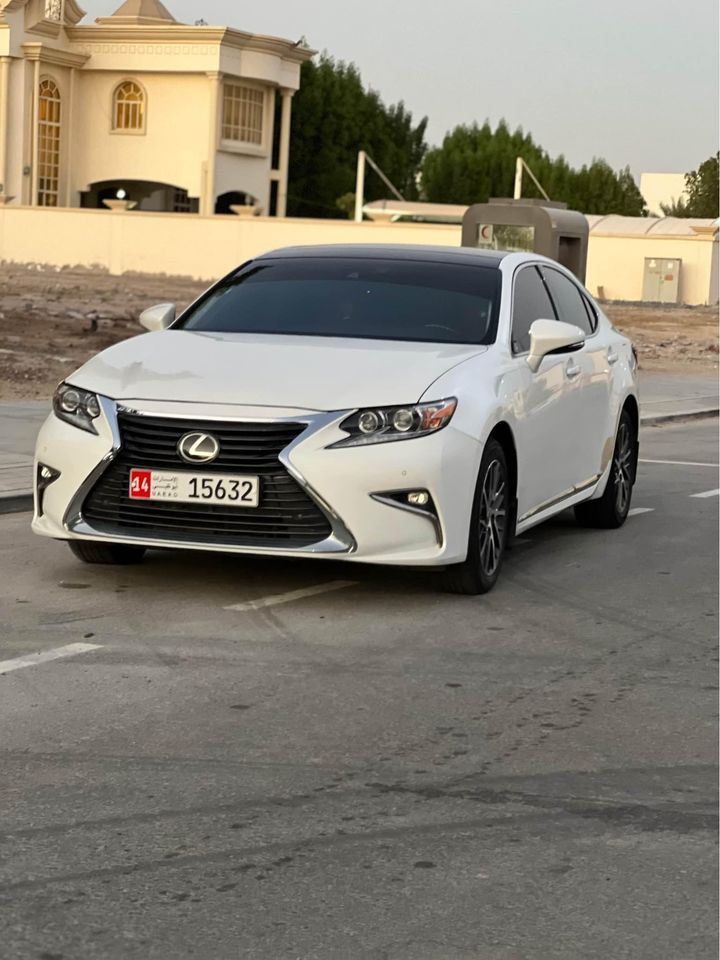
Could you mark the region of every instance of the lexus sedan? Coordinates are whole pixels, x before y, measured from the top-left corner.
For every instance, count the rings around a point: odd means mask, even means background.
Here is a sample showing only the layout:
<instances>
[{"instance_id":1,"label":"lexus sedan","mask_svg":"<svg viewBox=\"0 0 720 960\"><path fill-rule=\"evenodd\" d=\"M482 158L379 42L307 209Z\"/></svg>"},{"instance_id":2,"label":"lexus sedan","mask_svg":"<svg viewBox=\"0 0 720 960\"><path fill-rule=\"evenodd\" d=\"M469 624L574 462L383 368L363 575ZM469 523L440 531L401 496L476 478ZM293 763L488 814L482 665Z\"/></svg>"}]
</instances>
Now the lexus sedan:
<instances>
[{"instance_id":1,"label":"lexus sedan","mask_svg":"<svg viewBox=\"0 0 720 960\"><path fill-rule=\"evenodd\" d=\"M115 345L88 362L59 386L36 447L34 532L65 541L80 560L90 563L137 563L148 548L195 549L438 568L447 589L466 594L484 593L496 583L510 538L572 506L581 525L618 528L627 518L637 464L638 411L636 361L632 344L616 330L571 272L539 255L458 248L358 245L288 248L251 259L214 285L178 317L172 303L148 309L140 318L149 333Z\"/></svg>"}]
</instances>

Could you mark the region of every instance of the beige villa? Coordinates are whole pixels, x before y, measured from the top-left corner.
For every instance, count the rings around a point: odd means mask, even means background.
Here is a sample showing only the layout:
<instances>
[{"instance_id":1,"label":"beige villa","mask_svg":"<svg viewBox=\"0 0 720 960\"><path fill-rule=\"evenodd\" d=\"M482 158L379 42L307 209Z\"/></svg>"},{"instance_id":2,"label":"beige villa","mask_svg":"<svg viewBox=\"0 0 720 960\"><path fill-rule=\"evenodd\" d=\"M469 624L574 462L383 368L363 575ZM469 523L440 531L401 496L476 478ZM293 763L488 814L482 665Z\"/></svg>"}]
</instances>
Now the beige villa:
<instances>
[{"instance_id":1,"label":"beige villa","mask_svg":"<svg viewBox=\"0 0 720 960\"><path fill-rule=\"evenodd\" d=\"M285 216L292 98L300 83L300 67L313 53L303 43L247 33L232 28L179 24L160 0L128 0L111 16L99 18L93 24L79 25L84 13L74 0L0 0L0 203L30 206L100 208L108 201L123 200L143 211L227 213L233 205L253 205L258 212Z\"/></svg>"}]
</instances>

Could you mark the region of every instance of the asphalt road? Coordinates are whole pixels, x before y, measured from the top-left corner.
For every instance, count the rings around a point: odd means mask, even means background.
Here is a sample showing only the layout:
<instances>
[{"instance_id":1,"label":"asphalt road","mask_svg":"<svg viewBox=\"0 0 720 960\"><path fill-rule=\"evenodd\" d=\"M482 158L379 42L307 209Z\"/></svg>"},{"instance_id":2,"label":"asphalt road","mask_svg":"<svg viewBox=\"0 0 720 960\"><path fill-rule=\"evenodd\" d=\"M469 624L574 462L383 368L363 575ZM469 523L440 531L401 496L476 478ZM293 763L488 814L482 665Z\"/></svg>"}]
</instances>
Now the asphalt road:
<instances>
[{"instance_id":1,"label":"asphalt road","mask_svg":"<svg viewBox=\"0 0 720 960\"><path fill-rule=\"evenodd\" d=\"M434 591L433 575L312 561L289 562L156 552L139 568L95 568L78 565L65 546L31 537L27 514L0 517L0 956L5 960L317 960L621 960L704 960L716 957L717 496L694 496L718 487L717 469L677 463L642 463L633 507L646 509L615 532L580 530L566 515L525 535L512 551L497 590L484 599L452 597ZM718 464L716 421L650 428L643 435L643 459ZM32 656L79 643L95 647L53 660ZM268 599L326 584L330 590L263 606Z\"/></svg>"}]
</instances>

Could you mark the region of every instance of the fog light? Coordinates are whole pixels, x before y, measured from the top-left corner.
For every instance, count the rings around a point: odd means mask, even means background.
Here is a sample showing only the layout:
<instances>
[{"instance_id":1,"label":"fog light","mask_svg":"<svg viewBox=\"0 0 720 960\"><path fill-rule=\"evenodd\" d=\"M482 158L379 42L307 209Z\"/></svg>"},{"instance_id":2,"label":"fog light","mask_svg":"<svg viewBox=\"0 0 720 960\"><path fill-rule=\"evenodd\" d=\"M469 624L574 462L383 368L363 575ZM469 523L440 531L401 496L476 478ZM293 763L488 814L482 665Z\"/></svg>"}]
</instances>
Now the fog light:
<instances>
[{"instance_id":1,"label":"fog light","mask_svg":"<svg viewBox=\"0 0 720 960\"><path fill-rule=\"evenodd\" d=\"M407 502L414 506L425 506L429 503L430 497L428 491L412 491L407 494Z\"/></svg>"},{"instance_id":2,"label":"fog light","mask_svg":"<svg viewBox=\"0 0 720 960\"><path fill-rule=\"evenodd\" d=\"M36 480L37 498L37 508L39 517L44 515L44 496L47 489L50 485L60 477L60 472L44 464L38 464Z\"/></svg>"}]
</instances>

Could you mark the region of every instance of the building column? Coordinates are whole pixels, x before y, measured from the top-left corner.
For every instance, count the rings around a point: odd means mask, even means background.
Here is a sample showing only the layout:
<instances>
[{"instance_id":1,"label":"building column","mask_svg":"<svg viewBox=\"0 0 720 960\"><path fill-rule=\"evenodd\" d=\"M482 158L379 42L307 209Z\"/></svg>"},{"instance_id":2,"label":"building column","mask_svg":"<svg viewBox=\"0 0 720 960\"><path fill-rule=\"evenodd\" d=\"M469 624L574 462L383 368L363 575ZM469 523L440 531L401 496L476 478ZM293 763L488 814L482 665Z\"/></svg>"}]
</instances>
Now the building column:
<instances>
[{"instance_id":1,"label":"building column","mask_svg":"<svg viewBox=\"0 0 720 960\"><path fill-rule=\"evenodd\" d=\"M38 167L39 161L39 95L40 73L40 60L33 60L33 77L31 126L31 158L30 162L31 173L29 206L38 206L39 171Z\"/></svg>"},{"instance_id":2,"label":"building column","mask_svg":"<svg viewBox=\"0 0 720 960\"><path fill-rule=\"evenodd\" d=\"M8 130L9 75L10 58L4 55L0 60L0 204L6 202L8 193L7 174Z\"/></svg>"},{"instance_id":3,"label":"building column","mask_svg":"<svg viewBox=\"0 0 720 960\"><path fill-rule=\"evenodd\" d=\"M62 125L65 130L65 138L64 145L61 138L61 158L64 151L65 183L63 194L65 208L71 206L74 150L75 145L73 136L75 87L76 83L76 70L73 66L69 72L69 79L67 105L64 114L65 120Z\"/></svg>"},{"instance_id":4,"label":"building column","mask_svg":"<svg viewBox=\"0 0 720 960\"><path fill-rule=\"evenodd\" d=\"M278 175L278 188L276 210L276 217L286 217L287 202L290 143L291 111L291 104L294 91L284 88L281 91L281 113Z\"/></svg>"},{"instance_id":5,"label":"building column","mask_svg":"<svg viewBox=\"0 0 720 960\"><path fill-rule=\"evenodd\" d=\"M207 157L204 181L200 204L200 214L204 216L213 216L215 209L215 185L216 157L218 146L221 83L223 74L217 72L207 72L210 83L210 95L208 141Z\"/></svg>"}]
</instances>

